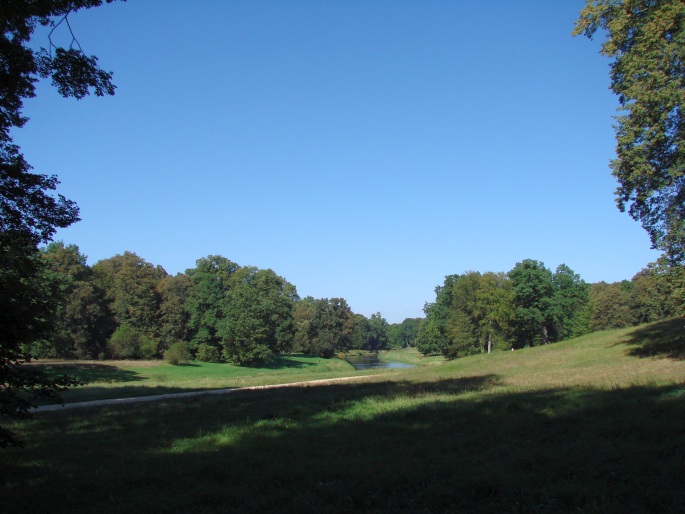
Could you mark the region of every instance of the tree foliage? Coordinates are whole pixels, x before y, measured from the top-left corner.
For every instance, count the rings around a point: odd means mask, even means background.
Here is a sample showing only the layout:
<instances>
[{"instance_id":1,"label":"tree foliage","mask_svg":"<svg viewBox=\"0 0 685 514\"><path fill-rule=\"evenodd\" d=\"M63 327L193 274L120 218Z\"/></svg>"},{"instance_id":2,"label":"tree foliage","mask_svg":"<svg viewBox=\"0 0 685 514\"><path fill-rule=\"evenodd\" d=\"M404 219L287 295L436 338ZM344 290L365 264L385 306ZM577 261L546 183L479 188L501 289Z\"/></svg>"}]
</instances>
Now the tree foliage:
<instances>
[{"instance_id":1,"label":"tree foliage","mask_svg":"<svg viewBox=\"0 0 685 514\"><path fill-rule=\"evenodd\" d=\"M65 245L61 242L54 242L41 251L41 258L45 264L43 272L46 283L51 285L51 292L54 304L51 328L43 344L32 345L32 353L39 357L55 357L93 359L104 358L107 340L116 325L106 305L103 292L94 282L92 269L86 265L86 257L80 253L76 245Z\"/></svg>"},{"instance_id":2,"label":"tree foliage","mask_svg":"<svg viewBox=\"0 0 685 514\"><path fill-rule=\"evenodd\" d=\"M612 59L611 68L611 88L618 96L620 105L616 123L617 157L611 163L611 169L619 184L616 193L617 205L622 212L626 209L635 220L640 221L650 236L653 247L665 251L671 262L682 263L685 259L685 154L683 145L685 141L685 70L685 3L680 0L588 0L576 23L574 35L582 34L591 38L599 31L607 36L601 48L602 54Z\"/></svg>"},{"instance_id":3,"label":"tree foliage","mask_svg":"<svg viewBox=\"0 0 685 514\"><path fill-rule=\"evenodd\" d=\"M297 302L295 310L295 318L297 325L297 330L294 349L306 354L317 355L327 358L333 357L336 353L345 351L350 348L357 321L356 317L362 315L354 315L345 299L341 298L323 299L314 300L311 296Z\"/></svg>"},{"instance_id":4,"label":"tree foliage","mask_svg":"<svg viewBox=\"0 0 685 514\"><path fill-rule=\"evenodd\" d=\"M161 300L157 285L168 275L161 266L155 266L132 252L126 251L113 257L99 261L93 266L93 270L96 283L104 290L109 307L119 325L127 324L150 336L154 336L156 331L159 308Z\"/></svg>"},{"instance_id":5,"label":"tree foliage","mask_svg":"<svg viewBox=\"0 0 685 514\"><path fill-rule=\"evenodd\" d=\"M277 354L291 348L294 331L292 312L297 295L295 287L270 269L262 270L252 267L241 267L231 277L231 286L222 304L223 314L217 333L223 348L224 359L239 365L252 365L267 362Z\"/></svg>"},{"instance_id":6,"label":"tree foliage","mask_svg":"<svg viewBox=\"0 0 685 514\"><path fill-rule=\"evenodd\" d=\"M11 137L11 130L23 127L28 120L22 113L24 99L35 97L35 83L41 78L49 78L62 96L81 98L93 91L96 95L113 94L112 74L100 69L94 56L85 56L74 36L70 48L61 48L54 45L48 36L48 49L37 49L29 43L37 26L56 26L72 12L101 5L104 0L3 0L0 4L0 289L0 320L3 336L0 342L0 412L5 415L18 415L26 412L26 404L15 400L18 394L36 392L44 395L58 391L69 384L69 379L49 380L34 373L28 373L20 364L31 357L23 350L49 333L50 302L45 300L41 279L42 264L38 256L38 244L49 242L58 228L67 227L79 219L76 204L60 195L52 196L58 182L56 177L35 173ZM0 436L0 445L15 442L4 432Z\"/></svg>"},{"instance_id":7,"label":"tree foliage","mask_svg":"<svg viewBox=\"0 0 685 514\"><path fill-rule=\"evenodd\" d=\"M388 330L389 348L395 349L413 347L415 346L420 324L424 318L406 318L402 323L390 324Z\"/></svg>"}]
</instances>

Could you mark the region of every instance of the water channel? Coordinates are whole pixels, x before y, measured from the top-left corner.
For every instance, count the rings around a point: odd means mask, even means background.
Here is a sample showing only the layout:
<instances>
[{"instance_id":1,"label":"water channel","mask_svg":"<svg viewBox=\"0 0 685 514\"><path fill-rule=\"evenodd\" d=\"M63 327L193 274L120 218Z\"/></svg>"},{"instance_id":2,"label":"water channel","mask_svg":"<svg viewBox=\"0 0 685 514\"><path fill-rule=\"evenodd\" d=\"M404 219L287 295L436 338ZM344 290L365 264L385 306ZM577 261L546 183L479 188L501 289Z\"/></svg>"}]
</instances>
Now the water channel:
<instances>
[{"instance_id":1,"label":"water channel","mask_svg":"<svg viewBox=\"0 0 685 514\"><path fill-rule=\"evenodd\" d=\"M362 355L358 356L348 356L344 359L351 364L356 370L375 369L401 369L414 367L413 365L401 362L385 361L380 360L377 355Z\"/></svg>"}]
</instances>

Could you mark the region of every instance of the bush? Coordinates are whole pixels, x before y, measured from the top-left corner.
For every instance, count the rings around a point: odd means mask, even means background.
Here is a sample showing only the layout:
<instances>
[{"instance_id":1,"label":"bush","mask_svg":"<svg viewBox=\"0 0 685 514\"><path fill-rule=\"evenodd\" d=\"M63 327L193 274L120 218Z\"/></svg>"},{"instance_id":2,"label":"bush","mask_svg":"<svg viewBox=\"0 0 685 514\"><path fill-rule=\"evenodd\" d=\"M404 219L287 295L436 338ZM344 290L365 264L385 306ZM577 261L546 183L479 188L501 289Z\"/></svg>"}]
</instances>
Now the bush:
<instances>
[{"instance_id":1,"label":"bush","mask_svg":"<svg viewBox=\"0 0 685 514\"><path fill-rule=\"evenodd\" d=\"M121 324L115 331L110 338L107 345L108 350L114 359L134 359L140 357L140 344L142 335L139 331L127 324Z\"/></svg>"},{"instance_id":2,"label":"bush","mask_svg":"<svg viewBox=\"0 0 685 514\"><path fill-rule=\"evenodd\" d=\"M221 362L221 354L218 348L204 343L203 343L198 346L197 351L195 357L198 361L207 362Z\"/></svg>"},{"instance_id":3,"label":"bush","mask_svg":"<svg viewBox=\"0 0 685 514\"><path fill-rule=\"evenodd\" d=\"M143 334L140 338L139 352L141 357L144 359L155 359L159 358L159 354L158 341L153 338Z\"/></svg>"},{"instance_id":4,"label":"bush","mask_svg":"<svg viewBox=\"0 0 685 514\"><path fill-rule=\"evenodd\" d=\"M183 342L176 342L171 345L169 349L164 352L164 360L169 363L173 365L177 365L187 363L190 359L190 354L187 343Z\"/></svg>"}]
</instances>

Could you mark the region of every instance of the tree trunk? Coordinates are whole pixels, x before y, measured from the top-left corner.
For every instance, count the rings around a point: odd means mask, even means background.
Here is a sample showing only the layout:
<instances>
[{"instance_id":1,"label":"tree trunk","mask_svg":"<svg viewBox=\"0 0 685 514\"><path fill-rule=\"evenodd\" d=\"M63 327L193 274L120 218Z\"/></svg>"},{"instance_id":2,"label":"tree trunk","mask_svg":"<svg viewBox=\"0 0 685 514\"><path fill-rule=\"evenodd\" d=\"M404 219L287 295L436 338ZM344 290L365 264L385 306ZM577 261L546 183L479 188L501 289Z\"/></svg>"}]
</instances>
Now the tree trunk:
<instances>
[{"instance_id":1,"label":"tree trunk","mask_svg":"<svg viewBox=\"0 0 685 514\"><path fill-rule=\"evenodd\" d=\"M489 354L491 353L492 345L492 332L491 328L492 320L489 320L488 334L487 353Z\"/></svg>"},{"instance_id":2,"label":"tree trunk","mask_svg":"<svg viewBox=\"0 0 685 514\"><path fill-rule=\"evenodd\" d=\"M544 345L548 344L548 331L546 325L543 324L541 327L542 329L542 341Z\"/></svg>"}]
</instances>

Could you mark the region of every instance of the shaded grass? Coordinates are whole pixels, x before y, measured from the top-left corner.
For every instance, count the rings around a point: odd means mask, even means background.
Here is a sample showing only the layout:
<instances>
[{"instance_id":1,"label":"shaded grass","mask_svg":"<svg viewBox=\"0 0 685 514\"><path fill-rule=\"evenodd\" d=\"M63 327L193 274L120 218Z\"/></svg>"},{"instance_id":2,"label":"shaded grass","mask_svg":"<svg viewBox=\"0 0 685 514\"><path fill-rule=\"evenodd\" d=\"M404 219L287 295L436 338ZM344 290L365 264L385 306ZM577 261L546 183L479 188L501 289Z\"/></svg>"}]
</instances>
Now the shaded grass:
<instances>
[{"instance_id":1,"label":"shaded grass","mask_svg":"<svg viewBox=\"0 0 685 514\"><path fill-rule=\"evenodd\" d=\"M227 396L47 413L11 426L27 440L27 449L1 451L0 504L6 512L405 512L572 512L576 513L685 512L685 361L669 358L638 358L625 343L634 337L634 329L605 332L556 345L472 357L371 378L367 382L242 392Z\"/></svg>"},{"instance_id":2,"label":"shaded grass","mask_svg":"<svg viewBox=\"0 0 685 514\"><path fill-rule=\"evenodd\" d=\"M685 390L682 386L630 387L620 390L583 389L569 390L545 389L522 392L496 392L499 376L491 375L429 382L380 382L358 385L350 384L243 394L239 396L98 409L86 416L62 413L46 415L21 426L31 442L27 449L6 451L1 501L8 512L349 512L680 512L685 501L685 478L680 471L685 457Z\"/></svg>"},{"instance_id":3,"label":"shaded grass","mask_svg":"<svg viewBox=\"0 0 685 514\"><path fill-rule=\"evenodd\" d=\"M655 323L636 329L624 343L632 346L629 354L634 356L643 357L666 357L672 359L685 360L685 319L681 318L675 318L670 320Z\"/></svg>"}]
</instances>

